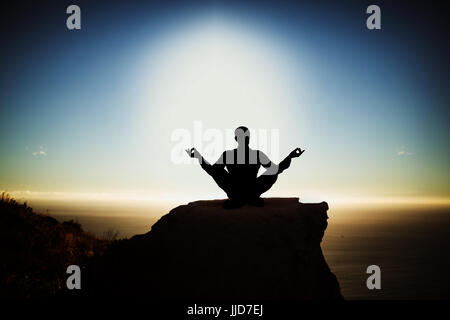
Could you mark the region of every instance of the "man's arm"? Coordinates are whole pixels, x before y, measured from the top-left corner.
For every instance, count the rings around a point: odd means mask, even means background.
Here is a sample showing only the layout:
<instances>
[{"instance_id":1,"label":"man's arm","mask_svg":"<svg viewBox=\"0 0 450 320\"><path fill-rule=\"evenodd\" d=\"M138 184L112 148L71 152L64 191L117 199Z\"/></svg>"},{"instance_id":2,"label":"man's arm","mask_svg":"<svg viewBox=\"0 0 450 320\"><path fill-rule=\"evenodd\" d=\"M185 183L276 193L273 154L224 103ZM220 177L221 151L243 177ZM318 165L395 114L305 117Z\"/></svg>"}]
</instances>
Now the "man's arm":
<instances>
[{"instance_id":1,"label":"man's arm","mask_svg":"<svg viewBox=\"0 0 450 320\"><path fill-rule=\"evenodd\" d=\"M293 158L299 157L305 150L301 150L301 148L297 148L293 150L288 156L288 157Z\"/></svg>"},{"instance_id":2,"label":"man's arm","mask_svg":"<svg viewBox=\"0 0 450 320\"><path fill-rule=\"evenodd\" d=\"M301 150L301 148L296 148L282 161L281 161L279 165L279 169L278 174L282 173L285 170L289 167L292 159L295 158L299 157L305 150Z\"/></svg>"},{"instance_id":3,"label":"man's arm","mask_svg":"<svg viewBox=\"0 0 450 320\"><path fill-rule=\"evenodd\" d=\"M270 160L267 155L262 152L263 151L258 151L259 160L260 164L267 170L261 175L273 175L278 173L279 167L279 166Z\"/></svg>"},{"instance_id":4,"label":"man's arm","mask_svg":"<svg viewBox=\"0 0 450 320\"><path fill-rule=\"evenodd\" d=\"M207 162L195 148L193 147L194 148L186 149L186 151L189 156L189 157L198 159L200 163Z\"/></svg>"},{"instance_id":5,"label":"man's arm","mask_svg":"<svg viewBox=\"0 0 450 320\"><path fill-rule=\"evenodd\" d=\"M222 168L225 166L224 155L225 152L221 155L214 165L212 165L205 159L202 156L195 148L189 148L191 149L186 149L187 154L192 158L194 158L198 159L200 164L202 167L209 166L213 166L218 168Z\"/></svg>"},{"instance_id":6,"label":"man's arm","mask_svg":"<svg viewBox=\"0 0 450 320\"><path fill-rule=\"evenodd\" d=\"M214 165L216 167L222 169L225 167L226 161L226 151L224 151Z\"/></svg>"},{"instance_id":7,"label":"man's arm","mask_svg":"<svg viewBox=\"0 0 450 320\"><path fill-rule=\"evenodd\" d=\"M301 150L301 148L296 148L282 161L277 165L270 160L263 152L259 151L259 156L261 165L265 168L267 168L266 172L262 173L265 175L280 174L290 166L291 160L292 159L300 156L305 150Z\"/></svg>"}]
</instances>

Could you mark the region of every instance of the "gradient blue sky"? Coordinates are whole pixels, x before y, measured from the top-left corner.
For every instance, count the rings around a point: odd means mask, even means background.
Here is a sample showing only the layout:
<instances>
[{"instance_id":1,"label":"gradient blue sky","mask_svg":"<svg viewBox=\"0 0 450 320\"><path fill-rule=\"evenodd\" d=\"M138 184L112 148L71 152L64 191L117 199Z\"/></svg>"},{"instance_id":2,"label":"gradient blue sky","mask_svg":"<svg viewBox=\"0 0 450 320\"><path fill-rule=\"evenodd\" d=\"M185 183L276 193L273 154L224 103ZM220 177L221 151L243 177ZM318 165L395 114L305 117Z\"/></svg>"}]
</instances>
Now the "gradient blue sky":
<instances>
[{"instance_id":1,"label":"gradient blue sky","mask_svg":"<svg viewBox=\"0 0 450 320\"><path fill-rule=\"evenodd\" d=\"M67 2L21 5L20 1L3 21L2 34L6 44L1 51L0 106L0 190L35 192L35 196L54 192L95 194L102 193L140 195L158 198L204 198L225 196L198 167L191 165L176 165L170 162L170 151L174 144L169 138L173 130L182 127L192 130L194 120L201 120L205 128L230 129L242 124L257 129L280 129L280 151L283 156L297 146L308 149L268 195L299 196L315 201L336 197L402 197L419 198L434 197L450 199L449 142L448 35L445 31L441 3L427 9L415 4L378 2L382 10L382 31L368 31L365 26L365 8L372 3L361 1L317 1L314 5L286 2L271 4L259 1L244 5L228 1L175 2L162 4L133 1L78 1L82 11L82 31L70 31L65 28ZM213 73L208 66L211 61L218 66Z\"/></svg>"}]
</instances>

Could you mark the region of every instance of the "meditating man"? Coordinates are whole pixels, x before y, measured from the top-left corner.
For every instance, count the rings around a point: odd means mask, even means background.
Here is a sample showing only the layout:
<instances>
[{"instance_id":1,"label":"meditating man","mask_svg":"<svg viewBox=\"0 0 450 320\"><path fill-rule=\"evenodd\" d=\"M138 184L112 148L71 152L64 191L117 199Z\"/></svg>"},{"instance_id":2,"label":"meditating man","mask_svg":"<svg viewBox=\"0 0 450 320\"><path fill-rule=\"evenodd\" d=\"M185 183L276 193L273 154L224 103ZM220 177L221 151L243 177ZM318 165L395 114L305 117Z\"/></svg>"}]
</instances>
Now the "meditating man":
<instances>
[{"instance_id":1,"label":"meditating man","mask_svg":"<svg viewBox=\"0 0 450 320\"><path fill-rule=\"evenodd\" d=\"M262 151L254 150L249 147L250 132L247 127L240 126L235 131L235 139L239 145L236 149L224 151L216 163L212 165L207 162L195 148L186 149L186 151L190 157L198 159L202 167L214 180L220 188L224 190L228 197L224 204L226 209L236 208L246 204L258 206L263 206L265 201L259 196L270 189L277 179L279 174L289 167L292 159L298 157L305 151L298 148L294 150L278 165L274 164ZM261 165L267 170L258 177L257 175Z\"/></svg>"}]
</instances>

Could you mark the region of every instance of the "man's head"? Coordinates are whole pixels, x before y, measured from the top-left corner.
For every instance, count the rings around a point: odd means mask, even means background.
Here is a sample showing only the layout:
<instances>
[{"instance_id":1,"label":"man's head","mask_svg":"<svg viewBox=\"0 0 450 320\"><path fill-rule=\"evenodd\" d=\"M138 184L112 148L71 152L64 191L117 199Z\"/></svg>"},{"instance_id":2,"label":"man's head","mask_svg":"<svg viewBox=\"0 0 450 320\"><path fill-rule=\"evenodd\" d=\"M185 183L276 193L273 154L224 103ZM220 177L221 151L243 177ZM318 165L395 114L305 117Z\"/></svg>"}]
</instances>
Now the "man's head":
<instances>
[{"instance_id":1,"label":"man's head","mask_svg":"<svg viewBox=\"0 0 450 320\"><path fill-rule=\"evenodd\" d=\"M246 146L249 144L250 132L248 128L244 126L239 126L241 127L236 128L235 133L235 139L238 143L239 145Z\"/></svg>"}]
</instances>

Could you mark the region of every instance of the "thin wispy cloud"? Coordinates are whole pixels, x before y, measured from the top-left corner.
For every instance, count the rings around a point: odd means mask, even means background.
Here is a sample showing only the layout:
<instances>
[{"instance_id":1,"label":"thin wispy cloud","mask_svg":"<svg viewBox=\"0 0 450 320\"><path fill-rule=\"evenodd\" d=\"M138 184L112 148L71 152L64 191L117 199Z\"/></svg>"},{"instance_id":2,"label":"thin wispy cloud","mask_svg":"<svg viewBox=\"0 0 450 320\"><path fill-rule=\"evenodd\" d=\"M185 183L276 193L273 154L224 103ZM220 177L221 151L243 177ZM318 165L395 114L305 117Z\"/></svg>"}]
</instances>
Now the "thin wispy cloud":
<instances>
[{"instance_id":1,"label":"thin wispy cloud","mask_svg":"<svg viewBox=\"0 0 450 320\"><path fill-rule=\"evenodd\" d=\"M43 147L44 146L40 146L39 150L37 151L32 152L32 155L36 157L42 156L46 156L47 154Z\"/></svg>"},{"instance_id":2,"label":"thin wispy cloud","mask_svg":"<svg viewBox=\"0 0 450 320\"><path fill-rule=\"evenodd\" d=\"M405 146L401 146L399 150L397 151L397 155L400 156L409 156L413 155L413 153L407 150L406 150Z\"/></svg>"}]
</instances>

